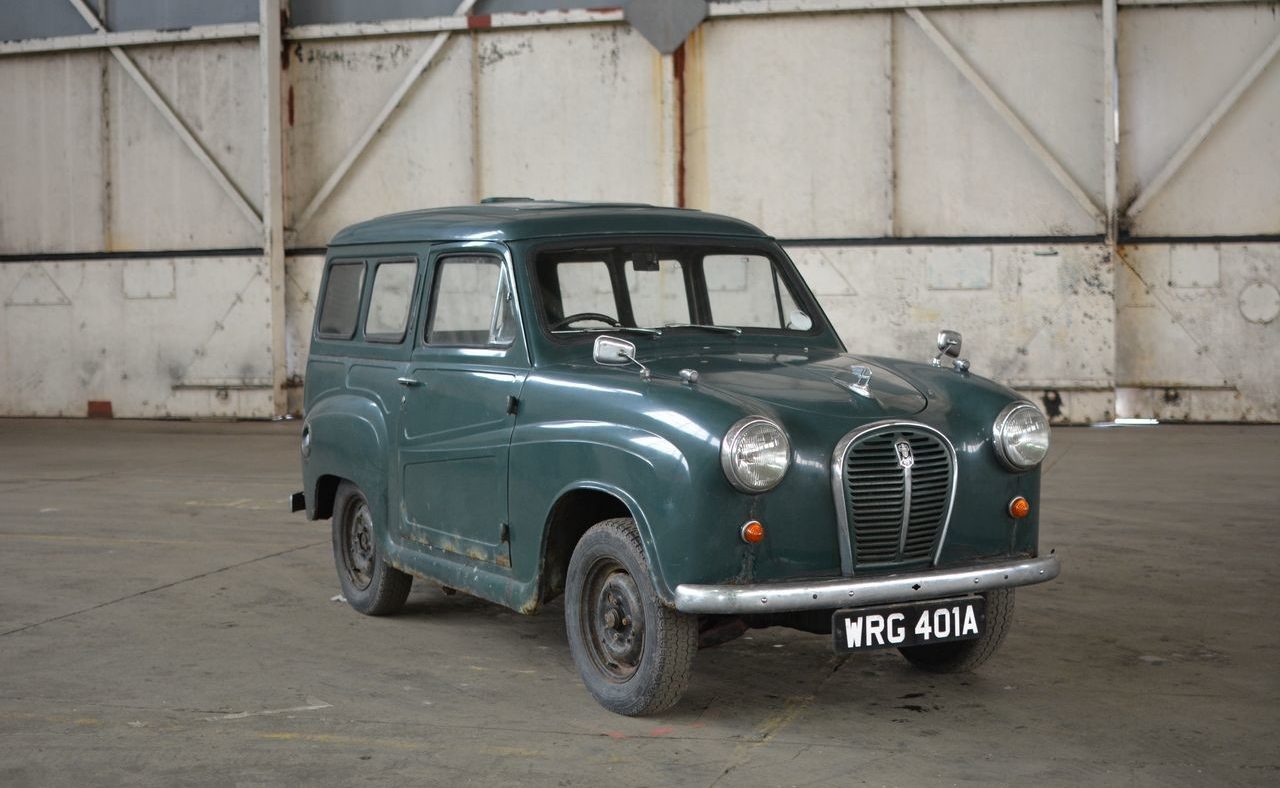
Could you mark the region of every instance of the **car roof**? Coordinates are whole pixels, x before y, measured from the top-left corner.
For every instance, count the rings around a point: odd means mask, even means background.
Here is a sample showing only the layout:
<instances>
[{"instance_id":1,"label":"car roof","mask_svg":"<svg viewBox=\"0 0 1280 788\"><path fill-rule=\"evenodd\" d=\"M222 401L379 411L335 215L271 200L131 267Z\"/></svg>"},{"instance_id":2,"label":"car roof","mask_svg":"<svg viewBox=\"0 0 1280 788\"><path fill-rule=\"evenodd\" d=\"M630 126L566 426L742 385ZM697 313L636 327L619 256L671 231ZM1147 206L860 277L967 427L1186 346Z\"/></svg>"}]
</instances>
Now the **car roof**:
<instances>
[{"instance_id":1,"label":"car roof","mask_svg":"<svg viewBox=\"0 0 1280 788\"><path fill-rule=\"evenodd\" d=\"M330 246L412 241L482 240L499 241L582 235L701 235L769 237L755 226L740 220L690 209L667 208L635 203L597 203L535 200L524 198L491 198L477 205L425 209L388 215L351 225L339 231L330 242Z\"/></svg>"}]
</instances>

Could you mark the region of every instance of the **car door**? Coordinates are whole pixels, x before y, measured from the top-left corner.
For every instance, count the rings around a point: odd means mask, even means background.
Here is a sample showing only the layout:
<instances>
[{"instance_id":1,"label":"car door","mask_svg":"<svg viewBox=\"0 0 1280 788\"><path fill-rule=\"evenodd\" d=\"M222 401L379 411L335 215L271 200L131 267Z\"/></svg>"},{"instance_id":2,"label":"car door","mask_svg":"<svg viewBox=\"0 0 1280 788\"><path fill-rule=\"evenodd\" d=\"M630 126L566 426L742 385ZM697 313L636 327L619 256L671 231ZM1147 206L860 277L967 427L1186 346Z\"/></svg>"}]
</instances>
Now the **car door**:
<instances>
[{"instance_id":1,"label":"car door","mask_svg":"<svg viewBox=\"0 0 1280 788\"><path fill-rule=\"evenodd\" d=\"M468 244L439 248L432 253L432 286L424 292L426 320L401 385L405 387L399 442L402 537L418 549L442 551L454 557L509 567L508 500L508 467L510 442L515 423L519 394L530 365L520 325L509 260L501 246Z\"/></svg>"}]
</instances>

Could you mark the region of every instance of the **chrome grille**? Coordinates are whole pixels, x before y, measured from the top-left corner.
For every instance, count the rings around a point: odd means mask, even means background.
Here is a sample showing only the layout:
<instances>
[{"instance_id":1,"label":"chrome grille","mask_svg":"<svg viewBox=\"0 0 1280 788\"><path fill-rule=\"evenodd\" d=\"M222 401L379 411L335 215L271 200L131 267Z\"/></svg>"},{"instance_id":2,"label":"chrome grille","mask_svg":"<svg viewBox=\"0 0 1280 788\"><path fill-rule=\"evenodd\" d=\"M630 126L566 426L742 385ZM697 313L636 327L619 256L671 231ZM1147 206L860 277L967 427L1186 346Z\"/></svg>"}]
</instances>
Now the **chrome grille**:
<instances>
[{"instance_id":1,"label":"chrome grille","mask_svg":"<svg viewBox=\"0 0 1280 788\"><path fill-rule=\"evenodd\" d=\"M945 528L954 481L954 461L949 447L932 432L906 425L894 425L870 433L855 440L848 449L843 462L844 496L854 564L857 568L927 561L932 558ZM910 445L913 462L910 468L903 469L896 446L903 441Z\"/></svg>"}]
</instances>

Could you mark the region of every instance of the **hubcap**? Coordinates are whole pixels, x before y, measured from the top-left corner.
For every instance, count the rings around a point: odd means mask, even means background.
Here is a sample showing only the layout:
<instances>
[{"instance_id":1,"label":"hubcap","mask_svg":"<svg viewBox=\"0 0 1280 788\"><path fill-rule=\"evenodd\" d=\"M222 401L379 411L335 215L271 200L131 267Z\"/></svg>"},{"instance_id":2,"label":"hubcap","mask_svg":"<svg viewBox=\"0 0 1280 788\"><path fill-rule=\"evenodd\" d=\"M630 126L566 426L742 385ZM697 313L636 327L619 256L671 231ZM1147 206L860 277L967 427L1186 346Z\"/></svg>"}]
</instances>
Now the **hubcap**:
<instances>
[{"instance_id":1,"label":"hubcap","mask_svg":"<svg viewBox=\"0 0 1280 788\"><path fill-rule=\"evenodd\" d=\"M632 576L620 565L613 561L602 561L593 566L584 589L583 621L592 660L605 676L615 681L626 681L637 671L643 651L644 635L644 611L638 588Z\"/></svg>"},{"instance_id":2,"label":"hubcap","mask_svg":"<svg viewBox=\"0 0 1280 788\"><path fill-rule=\"evenodd\" d=\"M371 514L366 501L356 500L349 509L344 524L344 531L342 543L344 565L349 578L354 586L359 590L364 590L371 584L375 553Z\"/></svg>"}]
</instances>

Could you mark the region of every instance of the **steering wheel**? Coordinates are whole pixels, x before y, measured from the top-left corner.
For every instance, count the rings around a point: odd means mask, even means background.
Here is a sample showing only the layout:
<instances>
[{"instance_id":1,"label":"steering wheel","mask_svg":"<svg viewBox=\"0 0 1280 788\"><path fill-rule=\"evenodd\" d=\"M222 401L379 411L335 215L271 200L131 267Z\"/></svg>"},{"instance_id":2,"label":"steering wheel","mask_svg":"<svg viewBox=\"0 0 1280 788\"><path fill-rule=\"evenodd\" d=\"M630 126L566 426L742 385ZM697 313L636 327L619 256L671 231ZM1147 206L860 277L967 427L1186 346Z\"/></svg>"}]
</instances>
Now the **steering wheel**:
<instances>
[{"instance_id":1,"label":"steering wheel","mask_svg":"<svg viewBox=\"0 0 1280 788\"><path fill-rule=\"evenodd\" d=\"M551 330L556 330L567 327L576 322L583 320L594 320L603 322L613 327L621 327L622 325L620 321L606 314L595 312L583 312L570 315L562 319L551 325Z\"/></svg>"}]
</instances>

